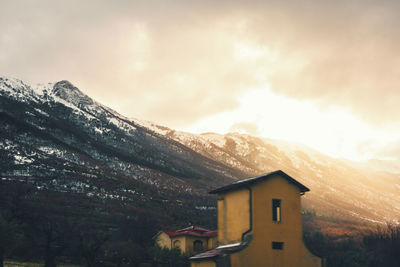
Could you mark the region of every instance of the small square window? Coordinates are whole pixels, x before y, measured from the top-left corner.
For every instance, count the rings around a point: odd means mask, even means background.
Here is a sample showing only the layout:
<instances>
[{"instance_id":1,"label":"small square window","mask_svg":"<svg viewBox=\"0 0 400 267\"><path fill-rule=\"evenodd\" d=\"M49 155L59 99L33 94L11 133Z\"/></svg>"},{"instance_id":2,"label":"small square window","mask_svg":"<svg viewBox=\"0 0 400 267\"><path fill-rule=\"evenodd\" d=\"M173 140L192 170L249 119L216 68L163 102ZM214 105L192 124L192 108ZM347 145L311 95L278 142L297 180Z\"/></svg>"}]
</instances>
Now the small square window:
<instances>
[{"instance_id":1,"label":"small square window","mask_svg":"<svg viewBox=\"0 0 400 267\"><path fill-rule=\"evenodd\" d=\"M283 247L284 243L282 242L272 242L272 249L277 250L283 250Z\"/></svg>"}]
</instances>

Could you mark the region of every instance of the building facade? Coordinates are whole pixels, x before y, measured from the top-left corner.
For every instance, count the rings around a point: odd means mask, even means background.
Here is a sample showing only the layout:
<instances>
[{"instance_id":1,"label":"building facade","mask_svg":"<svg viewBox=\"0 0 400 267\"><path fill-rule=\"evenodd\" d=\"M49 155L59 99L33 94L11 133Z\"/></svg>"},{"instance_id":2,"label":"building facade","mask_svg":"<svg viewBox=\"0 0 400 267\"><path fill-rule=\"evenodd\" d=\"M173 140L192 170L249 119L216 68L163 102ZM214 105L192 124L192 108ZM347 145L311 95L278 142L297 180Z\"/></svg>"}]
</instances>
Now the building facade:
<instances>
[{"instance_id":1,"label":"building facade","mask_svg":"<svg viewBox=\"0 0 400 267\"><path fill-rule=\"evenodd\" d=\"M191 255L215 248L217 245L217 231L213 231L203 228L195 226L191 226L186 228L175 231L169 231L163 230L157 233L154 238L157 245L163 247L170 249L175 248L179 248L181 252L186 254Z\"/></svg>"},{"instance_id":2,"label":"building facade","mask_svg":"<svg viewBox=\"0 0 400 267\"><path fill-rule=\"evenodd\" d=\"M218 195L218 246L214 249L196 255L190 258L192 267L259 267L263 266L278 267L292 267L296 266L307 267L321 267L321 258L314 255L306 248L303 242L302 228L301 205L300 197L306 193L309 189L282 171L276 171L264 175L239 181L224 187L209 192Z\"/></svg>"}]
</instances>

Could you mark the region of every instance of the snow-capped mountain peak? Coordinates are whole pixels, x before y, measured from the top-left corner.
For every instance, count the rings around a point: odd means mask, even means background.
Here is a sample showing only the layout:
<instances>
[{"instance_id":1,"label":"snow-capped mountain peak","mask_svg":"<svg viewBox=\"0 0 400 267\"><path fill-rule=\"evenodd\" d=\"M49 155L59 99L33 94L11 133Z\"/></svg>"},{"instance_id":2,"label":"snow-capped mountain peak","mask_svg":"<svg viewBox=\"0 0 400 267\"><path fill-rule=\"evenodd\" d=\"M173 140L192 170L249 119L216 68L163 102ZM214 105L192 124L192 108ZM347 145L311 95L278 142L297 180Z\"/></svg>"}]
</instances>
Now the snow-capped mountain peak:
<instances>
[{"instance_id":1,"label":"snow-capped mountain peak","mask_svg":"<svg viewBox=\"0 0 400 267\"><path fill-rule=\"evenodd\" d=\"M94 104L94 101L89 97L83 93L76 87L73 84L66 80L63 80L58 82L54 84L52 91L53 94L58 97L64 100L73 104L78 107L85 105L90 105Z\"/></svg>"},{"instance_id":2,"label":"snow-capped mountain peak","mask_svg":"<svg viewBox=\"0 0 400 267\"><path fill-rule=\"evenodd\" d=\"M0 173L4 179L28 179L39 188L50 187L60 190L76 190L78 184L84 193L96 196L119 196L130 197L133 191L140 200L151 202L150 193L159 199L173 201L183 194L200 196L209 200L205 193L210 189L241 179L280 169L312 189L303 199L305 208L314 209L321 215L351 218L363 221L388 221L396 219L400 214L400 179L399 174L374 172L363 166L335 159L298 145L234 133L224 134L209 133L199 135L178 131L150 122L125 117L90 98L68 81L61 81L54 84L30 85L18 79L0 77L0 154L2 158ZM134 183L133 187L126 189L126 183Z\"/></svg>"}]
</instances>

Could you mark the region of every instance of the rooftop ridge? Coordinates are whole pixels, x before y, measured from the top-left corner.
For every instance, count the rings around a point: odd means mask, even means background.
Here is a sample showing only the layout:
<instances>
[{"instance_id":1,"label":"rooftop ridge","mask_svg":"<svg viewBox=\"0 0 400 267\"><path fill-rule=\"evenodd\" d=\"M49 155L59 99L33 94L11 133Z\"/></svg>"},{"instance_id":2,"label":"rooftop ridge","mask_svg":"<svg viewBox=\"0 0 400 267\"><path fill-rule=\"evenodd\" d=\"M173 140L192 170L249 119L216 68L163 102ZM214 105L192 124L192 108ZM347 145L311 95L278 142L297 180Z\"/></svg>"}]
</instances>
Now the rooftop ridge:
<instances>
[{"instance_id":1,"label":"rooftop ridge","mask_svg":"<svg viewBox=\"0 0 400 267\"><path fill-rule=\"evenodd\" d=\"M213 194L218 194L218 193L230 191L235 190L248 185L251 185L258 182L266 180L276 175L279 175L286 179L289 183L292 183L299 188L299 190L303 193L310 191L310 189L305 186L287 174L281 170L276 170L278 171L275 171L258 176L252 177L245 179L240 180L230 184L213 190L208 193Z\"/></svg>"}]
</instances>

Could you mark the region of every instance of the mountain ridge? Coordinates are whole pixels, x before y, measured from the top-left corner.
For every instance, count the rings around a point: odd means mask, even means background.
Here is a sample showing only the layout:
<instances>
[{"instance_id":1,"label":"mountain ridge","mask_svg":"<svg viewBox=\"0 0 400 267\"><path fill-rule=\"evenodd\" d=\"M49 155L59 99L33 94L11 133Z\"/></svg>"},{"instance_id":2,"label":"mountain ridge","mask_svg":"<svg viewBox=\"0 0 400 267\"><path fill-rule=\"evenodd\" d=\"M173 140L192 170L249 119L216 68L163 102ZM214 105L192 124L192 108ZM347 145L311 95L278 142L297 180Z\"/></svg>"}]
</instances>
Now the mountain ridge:
<instances>
[{"instance_id":1,"label":"mountain ridge","mask_svg":"<svg viewBox=\"0 0 400 267\"><path fill-rule=\"evenodd\" d=\"M204 214L215 216L215 199L205 194L210 190L242 178L259 175L263 173L281 169L311 189L302 199L306 209L315 210L320 216L349 218L361 222L373 222L400 221L400 175L389 171L385 173L372 171L360 165L327 156L321 153L288 145L275 140L234 133L225 134L207 133L198 135L175 130L146 121L128 118L95 101L66 80L44 85L32 86L19 80L0 77L0 119L4 126L0 134L0 153L5 160L0 173L3 179L19 179L27 176L36 187L76 191L94 197L112 197L153 208L155 201L167 201L169 207L191 214L199 211L196 207L208 206ZM181 205L186 205L191 211L184 210Z\"/></svg>"}]
</instances>

